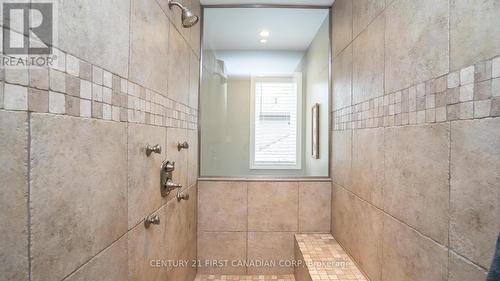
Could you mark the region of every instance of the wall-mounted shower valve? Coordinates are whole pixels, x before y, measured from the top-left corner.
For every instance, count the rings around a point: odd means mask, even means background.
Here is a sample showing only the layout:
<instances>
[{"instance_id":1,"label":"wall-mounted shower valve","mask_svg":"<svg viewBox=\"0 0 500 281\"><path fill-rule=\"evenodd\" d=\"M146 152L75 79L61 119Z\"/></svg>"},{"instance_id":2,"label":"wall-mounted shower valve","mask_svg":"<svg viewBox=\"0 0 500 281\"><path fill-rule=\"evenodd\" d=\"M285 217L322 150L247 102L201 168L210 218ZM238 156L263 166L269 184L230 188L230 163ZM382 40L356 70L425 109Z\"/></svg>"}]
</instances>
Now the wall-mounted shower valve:
<instances>
[{"instance_id":1,"label":"wall-mounted shower valve","mask_svg":"<svg viewBox=\"0 0 500 281\"><path fill-rule=\"evenodd\" d=\"M178 142L177 147L178 151L182 150L183 149L188 149L189 147L189 143L188 145L187 141L186 141L182 143L180 142Z\"/></svg>"},{"instance_id":2,"label":"wall-mounted shower valve","mask_svg":"<svg viewBox=\"0 0 500 281\"><path fill-rule=\"evenodd\" d=\"M146 147L146 155L149 157L153 152L159 154L161 154L161 150L162 150L160 145L158 144L157 144L153 146L150 146L149 143Z\"/></svg>"},{"instance_id":3,"label":"wall-mounted shower valve","mask_svg":"<svg viewBox=\"0 0 500 281\"><path fill-rule=\"evenodd\" d=\"M161 196L164 197L168 196L173 189L179 188L179 189L183 186L180 184L176 183L172 180L172 176L173 172L175 169L175 162L171 162L166 160L162 163L160 174Z\"/></svg>"},{"instance_id":4,"label":"wall-mounted shower valve","mask_svg":"<svg viewBox=\"0 0 500 281\"><path fill-rule=\"evenodd\" d=\"M155 216L149 216L144 219L144 224L145 228L149 228L151 224L158 225L160 224L160 217L157 215L153 215Z\"/></svg>"}]
</instances>

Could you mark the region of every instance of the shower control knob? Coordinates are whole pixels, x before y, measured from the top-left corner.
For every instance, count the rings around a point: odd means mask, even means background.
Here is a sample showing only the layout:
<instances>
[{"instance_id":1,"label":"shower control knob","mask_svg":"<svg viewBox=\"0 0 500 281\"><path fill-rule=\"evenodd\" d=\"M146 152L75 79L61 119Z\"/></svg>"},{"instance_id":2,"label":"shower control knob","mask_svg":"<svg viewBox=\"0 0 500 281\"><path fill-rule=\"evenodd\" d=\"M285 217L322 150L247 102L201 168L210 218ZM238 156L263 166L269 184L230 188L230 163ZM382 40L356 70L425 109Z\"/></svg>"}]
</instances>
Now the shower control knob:
<instances>
[{"instance_id":1,"label":"shower control knob","mask_svg":"<svg viewBox=\"0 0 500 281\"><path fill-rule=\"evenodd\" d=\"M188 149L189 147L189 143L188 145L187 141L185 141L182 143L178 142L177 147L178 151L181 151L183 149Z\"/></svg>"},{"instance_id":2,"label":"shower control knob","mask_svg":"<svg viewBox=\"0 0 500 281\"><path fill-rule=\"evenodd\" d=\"M178 188L176 196L177 200L178 201L180 202L182 200L188 200L189 198L189 194L183 193L181 193L181 188Z\"/></svg>"},{"instance_id":3,"label":"shower control knob","mask_svg":"<svg viewBox=\"0 0 500 281\"><path fill-rule=\"evenodd\" d=\"M161 150L162 150L160 145L158 144L157 144L153 146L150 146L149 143L146 147L146 155L149 157L153 152L159 154L161 154Z\"/></svg>"},{"instance_id":4,"label":"shower control knob","mask_svg":"<svg viewBox=\"0 0 500 281\"><path fill-rule=\"evenodd\" d=\"M149 216L145 218L144 223L145 228L149 228L151 224L158 225L160 224L160 217L157 215L153 215L155 216Z\"/></svg>"}]
</instances>

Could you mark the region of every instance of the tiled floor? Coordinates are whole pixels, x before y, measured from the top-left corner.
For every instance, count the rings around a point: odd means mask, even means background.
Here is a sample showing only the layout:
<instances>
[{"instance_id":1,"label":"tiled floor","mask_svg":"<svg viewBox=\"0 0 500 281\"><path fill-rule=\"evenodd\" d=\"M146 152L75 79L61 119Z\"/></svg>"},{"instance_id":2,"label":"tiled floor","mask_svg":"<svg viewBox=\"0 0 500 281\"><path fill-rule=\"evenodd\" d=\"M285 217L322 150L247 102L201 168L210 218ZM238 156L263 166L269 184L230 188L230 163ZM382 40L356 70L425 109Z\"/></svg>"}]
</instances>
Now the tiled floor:
<instances>
[{"instance_id":1,"label":"tiled floor","mask_svg":"<svg viewBox=\"0 0 500 281\"><path fill-rule=\"evenodd\" d=\"M359 270L351 259L333 237L331 234L296 234L296 239L298 243L311 277L313 281L368 281Z\"/></svg>"},{"instance_id":2,"label":"tiled floor","mask_svg":"<svg viewBox=\"0 0 500 281\"><path fill-rule=\"evenodd\" d=\"M235 280L240 281L247 280L270 281L295 281L294 274L284 275L206 275L198 274L195 281L218 281Z\"/></svg>"}]
</instances>

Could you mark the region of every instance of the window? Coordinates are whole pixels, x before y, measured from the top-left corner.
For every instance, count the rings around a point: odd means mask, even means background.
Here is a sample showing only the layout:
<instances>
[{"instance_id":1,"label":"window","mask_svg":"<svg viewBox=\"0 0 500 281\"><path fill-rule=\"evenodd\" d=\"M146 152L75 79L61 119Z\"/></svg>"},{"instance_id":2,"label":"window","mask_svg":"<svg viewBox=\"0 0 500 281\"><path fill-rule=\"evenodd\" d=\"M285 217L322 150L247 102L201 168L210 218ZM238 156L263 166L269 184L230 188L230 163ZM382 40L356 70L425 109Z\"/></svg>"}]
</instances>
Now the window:
<instances>
[{"instance_id":1,"label":"window","mask_svg":"<svg viewBox=\"0 0 500 281\"><path fill-rule=\"evenodd\" d=\"M252 78L251 118L250 162L250 169L301 169L301 138L302 78L300 73L290 77L256 77Z\"/></svg>"}]
</instances>

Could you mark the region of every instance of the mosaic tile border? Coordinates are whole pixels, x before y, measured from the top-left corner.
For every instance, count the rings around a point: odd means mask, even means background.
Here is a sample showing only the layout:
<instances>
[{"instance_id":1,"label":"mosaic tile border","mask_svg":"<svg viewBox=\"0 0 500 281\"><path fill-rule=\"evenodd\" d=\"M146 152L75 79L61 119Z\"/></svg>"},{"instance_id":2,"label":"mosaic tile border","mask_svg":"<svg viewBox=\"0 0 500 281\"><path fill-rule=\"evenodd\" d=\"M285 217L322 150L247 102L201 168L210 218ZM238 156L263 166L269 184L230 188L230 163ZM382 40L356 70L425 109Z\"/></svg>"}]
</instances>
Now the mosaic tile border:
<instances>
[{"instance_id":1,"label":"mosaic tile border","mask_svg":"<svg viewBox=\"0 0 500 281\"><path fill-rule=\"evenodd\" d=\"M367 281L366 277L361 272L349 256L338 243L331 234L295 234L295 238L297 242L300 251L303 257L304 262L307 267L309 276L310 276L312 281L323 281L327 280L338 281Z\"/></svg>"},{"instance_id":2,"label":"mosaic tile border","mask_svg":"<svg viewBox=\"0 0 500 281\"><path fill-rule=\"evenodd\" d=\"M439 77L426 81L405 89L381 96L350 106L345 107L332 112L332 126L334 131L356 129L399 126L429 123L435 123L459 120L475 119L500 116L500 57L496 57Z\"/></svg>"},{"instance_id":3,"label":"mosaic tile border","mask_svg":"<svg viewBox=\"0 0 500 281\"><path fill-rule=\"evenodd\" d=\"M9 68L1 69L0 80L0 109L46 113L123 122L147 124L166 127L183 128L194 130L198 129L198 110L168 98L163 94L142 86L129 80L83 60L54 48L54 53L57 57L58 64L48 68L29 68L19 69Z\"/></svg>"},{"instance_id":4,"label":"mosaic tile border","mask_svg":"<svg viewBox=\"0 0 500 281\"><path fill-rule=\"evenodd\" d=\"M269 281L295 281L294 274L278 275L217 275L197 274L195 281L227 281L231 280L242 281L248 280Z\"/></svg>"}]
</instances>

